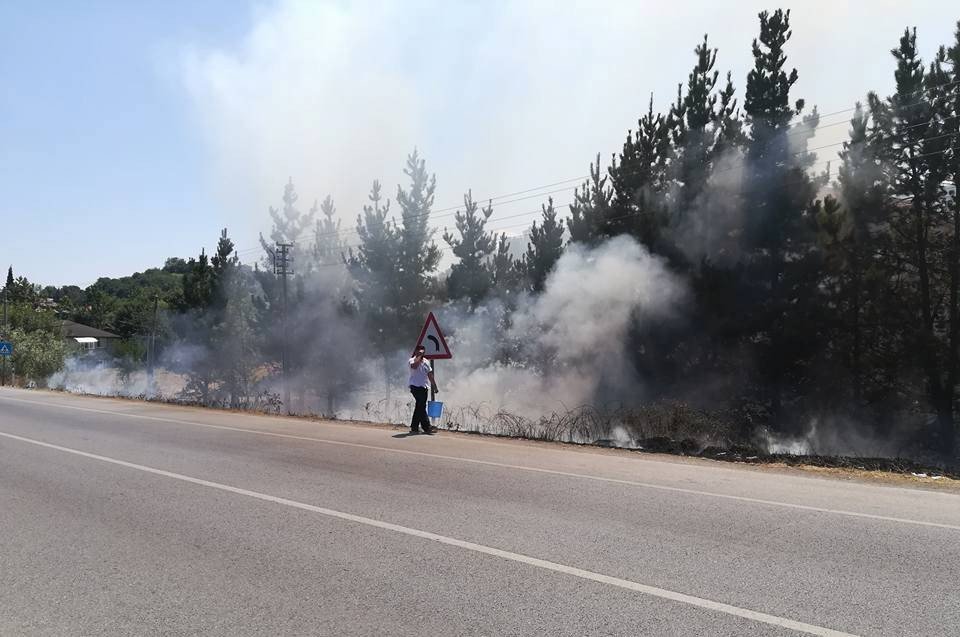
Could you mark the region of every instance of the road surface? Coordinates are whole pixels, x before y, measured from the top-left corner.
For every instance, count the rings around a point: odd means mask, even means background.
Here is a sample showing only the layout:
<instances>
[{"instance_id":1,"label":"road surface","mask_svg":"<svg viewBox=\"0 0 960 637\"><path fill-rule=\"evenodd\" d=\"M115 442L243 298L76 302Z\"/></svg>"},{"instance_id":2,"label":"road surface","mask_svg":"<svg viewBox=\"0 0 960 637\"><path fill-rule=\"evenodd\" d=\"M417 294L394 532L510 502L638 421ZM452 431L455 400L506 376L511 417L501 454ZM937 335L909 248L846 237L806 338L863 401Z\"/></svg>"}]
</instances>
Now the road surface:
<instances>
[{"instance_id":1,"label":"road surface","mask_svg":"<svg viewBox=\"0 0 960 637\"><path fill-rule=\"evenodd\" d=\"M960 496L952 493L841 481L725 465L460 435L404 436L399 429L249 415L7 389L0 391L0 635L898 635L960 635Z\"/></svg>"}]
</instances>

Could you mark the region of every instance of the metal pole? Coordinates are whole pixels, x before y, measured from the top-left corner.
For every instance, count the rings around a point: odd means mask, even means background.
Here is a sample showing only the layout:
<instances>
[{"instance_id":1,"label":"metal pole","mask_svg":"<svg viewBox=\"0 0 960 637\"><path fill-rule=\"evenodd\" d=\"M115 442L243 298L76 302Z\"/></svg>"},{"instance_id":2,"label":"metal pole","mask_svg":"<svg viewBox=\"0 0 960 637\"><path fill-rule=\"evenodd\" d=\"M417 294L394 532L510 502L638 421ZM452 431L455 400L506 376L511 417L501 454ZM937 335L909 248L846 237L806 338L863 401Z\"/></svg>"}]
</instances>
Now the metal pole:
<instances>
[{"instance_id":1,"label":"metal pole","mask_svg":"<svg viewBox=\"0 0 960 637\"><path fill-rule=\"evenodd\" d=\"M275 273L281 277L282 283L281 326L282 330L281 339L281 365L284 402L287 414L292 413L288 371L288 361L287 340L288 336L287 323L288 294L287 275L291 273L289 266L289 250L293 244L277 244L275 255Z\"/></svg>"},{"instance_id":2,"label":"metal pole","mask_svg":"<svg viewBox=\"0 0 960 637\"><path fill-rule=\"evenodd\" d=\"M150 388L153 388L154 377L155 355L155 343L158 318L158 310L159 296L155 294L154 303L153 319L150 339L148 349L148 380Z\"/></svg>"},{"instance_id":3,"label":"metal pole","mask_svg":"<svg viewBox=\"0 0 960 637\"><path fill-rule=\"evenodd\" d=\"M288 308L287 295L288 293L286 272L283 273L282 280L282 355L281 353L282 363L283 384L284 392L284 402L287 407L287 413L291 413L291 398L289 382L288 366L287 343L288 330L287 327L287 312Z\"/></svg>"},{"instance_id":4,"label":"metal pole","mask_svg":"<svg viewBox=\"0 0 960 637\"><path fill-rule=\"evenodd\" d=\"M9 333L8 324L8 290L5 286L3 293L3 338L6 339ZM0 386L6 386L7 366L7 356L2 356L2 372L0 372Z\"/></svg>"}]
</instances>

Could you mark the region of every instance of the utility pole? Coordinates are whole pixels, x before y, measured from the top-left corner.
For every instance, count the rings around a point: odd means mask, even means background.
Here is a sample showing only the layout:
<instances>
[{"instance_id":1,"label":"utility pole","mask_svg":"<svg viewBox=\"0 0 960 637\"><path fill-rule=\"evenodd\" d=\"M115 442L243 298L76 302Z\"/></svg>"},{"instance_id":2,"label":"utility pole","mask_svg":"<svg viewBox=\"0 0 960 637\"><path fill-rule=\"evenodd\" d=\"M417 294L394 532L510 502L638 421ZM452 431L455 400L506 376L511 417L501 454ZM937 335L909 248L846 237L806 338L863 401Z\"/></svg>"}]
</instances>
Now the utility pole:
<instances>
[{"instance_id":1,"label":"utility pole","mask_svg":"<svg viewBox=\"0 0 960 637\"><path fill-rule=\"evenodd\" d=\"M9 290L4 286L3 293L3 329L2 340L7 338L9 334L8 315L8 296ZM6 386L7 366L7 356L0 356L2 360L2 371L0 371L0 386Z\"/></svg>"},{"instance_id":2,"label":"utility pole","mask_svg":"<svg viewBox=\"0 0 960 637\"><path fill-rule=\"evenodd\" d=\"M159 295L155 295L154 299L153 318L150 339L148 346L148 388L152 389L154 385L155 350L155 344L158 321L158 315Z\"/></svg>"},{"instance_id":3,"label":"utility pole","mask_svg":"<svg viewBox=\"0 0 960 637\"><path fill-rule=\"evenodd\" d=\"M274 252L274 273L281 278L282 299L281 334L281 364L283 391L283 401L287 414L291 413L291 403L288 370L288 359L287 340L288 336L287 323L288 295L287 277L292 274L290 249L294 247L292 243L278 243Z\"/></svg>"}]
</instances>

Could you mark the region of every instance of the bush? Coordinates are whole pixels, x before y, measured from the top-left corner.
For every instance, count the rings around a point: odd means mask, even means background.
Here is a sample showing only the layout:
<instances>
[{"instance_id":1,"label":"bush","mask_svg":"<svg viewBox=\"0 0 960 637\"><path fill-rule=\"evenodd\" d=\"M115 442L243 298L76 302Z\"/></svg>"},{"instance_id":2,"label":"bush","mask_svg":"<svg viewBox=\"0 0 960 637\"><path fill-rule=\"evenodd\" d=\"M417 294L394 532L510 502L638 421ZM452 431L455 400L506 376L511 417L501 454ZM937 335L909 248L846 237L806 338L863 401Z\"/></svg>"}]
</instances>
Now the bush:
<instances>
[{"instance_id":1,"label":"bush","mask_svg":"<svg viewBox=\"0 0 960 637\"><path fill-rule=\"evenodd\" d=\"M14 374L20 376L22 380L33 381L40 385L45 385L47 379L54 373L62 369L67 352L67 345L57 334L44 330L26 331L18 328L11 331L10 337L14 345L14 353L11 359Z\"/></svg>"}]
</instances>

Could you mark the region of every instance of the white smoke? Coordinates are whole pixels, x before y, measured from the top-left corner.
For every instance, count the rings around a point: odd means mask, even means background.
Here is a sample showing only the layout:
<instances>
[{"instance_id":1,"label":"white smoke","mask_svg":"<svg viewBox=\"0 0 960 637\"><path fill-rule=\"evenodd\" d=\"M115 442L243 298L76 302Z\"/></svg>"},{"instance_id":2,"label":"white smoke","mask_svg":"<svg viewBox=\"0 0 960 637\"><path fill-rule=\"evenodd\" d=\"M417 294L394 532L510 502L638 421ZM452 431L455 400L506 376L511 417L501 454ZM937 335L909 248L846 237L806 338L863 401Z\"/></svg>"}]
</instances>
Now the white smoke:
<instances>
[{"instance_id":1,"label":"white smoke","mask_svg":"<svg viewBox=\"0 0 960 637\"><path fill-rule=\"evenodd\" d=\"M50 388L73 393L103 396L117 396L133 398L142 398L173 397L183 388L184 377L163 367L159 368L152 378L143 367L131 368L122 366L119 361L110 358L81 353L70 357L66 360L63 368L49 377L46 384Z\"/></svg>"},{"instance_id":2,"label":"white smoke","mask_svg":"<svg viewBox=\"0 0 960 637\"><path fill-rule=\"evenodd\" d=\"M704 188L684 211L675 233L677 245L692 263L698 263L705 258L714 264L727 265L735 263L740 256L740 240L737 232L742 228L745 211L743 196L746 174L746 162L743 153L738 148L724 153L714 160L714 167Z\"/></svg>"},{"instance_id":3,"label":"white smoke","mask_svg":"<svg viewBox=\"0 0 960 637\"><path fill-rule=\"evenodd\" d=\"M597 393L602 384L605 390L621 398L629 393L638 399L640 386L623 349L627 333L634 321L660 319L677 310L685 295L683 284L664 265L630 237L617 237L592 250L575 244L565 251L547 280L543 295L523 298L505 326L503 308L496 302L488 304L470 316L440 311L441 318L452 332L451 342L456 358L438 368L438 380L444 384L443 398L450 407L485 405L488 410L507 411L531 418L600 401ZM510 346L516 348L506 362L497 353Z\"/></svg>"}]
</instances>

